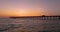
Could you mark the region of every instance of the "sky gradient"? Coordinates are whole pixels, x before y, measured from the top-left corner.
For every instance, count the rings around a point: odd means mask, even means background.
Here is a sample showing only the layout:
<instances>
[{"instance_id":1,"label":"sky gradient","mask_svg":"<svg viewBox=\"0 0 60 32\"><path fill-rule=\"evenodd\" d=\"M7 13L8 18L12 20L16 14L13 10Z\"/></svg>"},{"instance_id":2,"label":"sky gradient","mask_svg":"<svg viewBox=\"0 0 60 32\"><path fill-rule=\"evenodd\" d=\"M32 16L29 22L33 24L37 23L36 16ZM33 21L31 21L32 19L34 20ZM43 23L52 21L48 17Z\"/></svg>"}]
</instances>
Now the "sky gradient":
<instances>
[{"instance_id":1,"label":"sky gradient","mask_svg":"<svg viewBox=\"0 0 60 32\"><path fill-rule=\"evenodd\" d=\"M48 15L60 15L60 0L0 0L0 16L4 16L2 17L9 16L35 16Z\"/></svg>"}]
</instances>

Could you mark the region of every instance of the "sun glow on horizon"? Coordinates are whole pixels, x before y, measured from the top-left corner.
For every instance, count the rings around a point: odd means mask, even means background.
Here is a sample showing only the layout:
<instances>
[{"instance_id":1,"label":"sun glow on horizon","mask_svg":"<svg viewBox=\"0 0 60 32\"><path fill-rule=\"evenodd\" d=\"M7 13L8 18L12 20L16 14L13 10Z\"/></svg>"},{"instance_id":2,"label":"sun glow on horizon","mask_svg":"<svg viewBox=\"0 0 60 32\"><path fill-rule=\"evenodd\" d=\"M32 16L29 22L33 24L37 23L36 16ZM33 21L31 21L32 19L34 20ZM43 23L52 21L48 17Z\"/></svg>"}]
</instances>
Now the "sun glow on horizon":
<instances>
[{"instance_id":1,"label":"sun glow on horizon","mask_svg":"<svg viewBox=\"0 0 60 32\"><path fill-rule=\"evenodd\" d=\"M32 11L31 9L31 11L27 9L26 10L22 9L18 10L20 9L16 10L10 10L6 11L5 9L5 12L0 14L0 16L41 16L42 13L39 11Z\"/></svg>"},{"instance_id":2,"label":"sun glow on horizon","mask_svg":"<svg viewBox=\"0 0 60 32\"><path fill-rule=\"evenodd\" d=\"M19 10L21 11L16 13L18 13L18 16L41 16L41 13L36 11L34 12L35 11L31 11Z\"/></svg>"}]
</instances>

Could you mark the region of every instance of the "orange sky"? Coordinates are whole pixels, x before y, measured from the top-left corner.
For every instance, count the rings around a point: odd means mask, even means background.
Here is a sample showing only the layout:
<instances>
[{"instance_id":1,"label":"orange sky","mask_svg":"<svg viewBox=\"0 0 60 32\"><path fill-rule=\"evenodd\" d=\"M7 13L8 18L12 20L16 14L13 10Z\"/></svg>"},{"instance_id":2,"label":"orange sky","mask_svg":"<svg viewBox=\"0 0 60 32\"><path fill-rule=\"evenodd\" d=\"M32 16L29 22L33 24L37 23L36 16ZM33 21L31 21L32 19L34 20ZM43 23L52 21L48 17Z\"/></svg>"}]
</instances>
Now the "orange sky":
<instances>
[{"instance_id":1,"label":"orange sky","mask_svg":"<svg viewBox=\"0 0 60 32\"><path fill-rule=\"evenodd\" d=\"M46 16L51 15L49 16L56 15L60 15L60 0L0 0L0 16L3 17L18 16L35 16L48 15Z\"/></svg>"},{"instance_id":2,"label":"orange sky","mask_svg":"<svg viewBox=\"0 0 60 32\"><path fill-rule=\"evenodd\" d=\"M1 11L0 16L41 16L42 13L38 9L37 11L32 11L32 8L31 11L29 9L26 10L26 9L16 9L16 10L12 10L12 9L5 9ZM7 11L7 10L9 10ZM36 9L35 9L36 10ZM5 10L5 11L4 10ZM4 11L4 12L3 11Z\"/></svg>"}]
</instances>

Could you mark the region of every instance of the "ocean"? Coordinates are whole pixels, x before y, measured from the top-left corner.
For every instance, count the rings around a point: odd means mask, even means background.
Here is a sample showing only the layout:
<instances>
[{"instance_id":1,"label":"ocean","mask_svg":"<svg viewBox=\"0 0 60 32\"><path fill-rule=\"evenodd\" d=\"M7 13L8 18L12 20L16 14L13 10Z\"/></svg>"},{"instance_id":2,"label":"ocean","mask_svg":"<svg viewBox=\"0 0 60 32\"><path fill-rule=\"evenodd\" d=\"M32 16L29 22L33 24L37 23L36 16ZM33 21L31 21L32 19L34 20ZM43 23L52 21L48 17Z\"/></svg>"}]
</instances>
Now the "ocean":
<instances>
[{"instance_id":1,"label":"ocean","mask_svg":"<svg viewBox=\"0 0 60 32\"><path fill-rule=\"evenodd\" d=\"M59 32L60 30L60 20L55 19L55 20L51 19L49 20L50 19L45 20L47 19L43 20L38 18L39 19L33 18L15 18L17 19L9 18L0 18L0 32Z\"/></svg>"}]
</instances>

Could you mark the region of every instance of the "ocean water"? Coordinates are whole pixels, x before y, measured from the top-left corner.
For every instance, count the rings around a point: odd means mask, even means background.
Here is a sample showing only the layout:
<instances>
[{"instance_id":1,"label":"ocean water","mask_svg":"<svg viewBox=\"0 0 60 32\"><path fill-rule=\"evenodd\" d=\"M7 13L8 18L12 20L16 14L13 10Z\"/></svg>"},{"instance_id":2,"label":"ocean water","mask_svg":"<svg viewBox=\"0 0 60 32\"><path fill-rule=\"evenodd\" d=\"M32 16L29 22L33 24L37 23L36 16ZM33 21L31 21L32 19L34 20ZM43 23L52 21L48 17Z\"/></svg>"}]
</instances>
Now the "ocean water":
<instances>
[{"instance_id":1,"label":"ocean water","mask_svg":"<svg viewBox=\"0 0 60 32\"><path fill-rule=\"evenodd\" d=\"M46 20L39 19L33 18L18 18L20 19L16 18L17 19L9 18L0 18L0 32L60 32L60 20L54 19L56 20L51 20L53 19L49 20L48 19Z\"/></svg>"}]
</instances>

